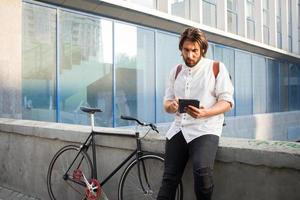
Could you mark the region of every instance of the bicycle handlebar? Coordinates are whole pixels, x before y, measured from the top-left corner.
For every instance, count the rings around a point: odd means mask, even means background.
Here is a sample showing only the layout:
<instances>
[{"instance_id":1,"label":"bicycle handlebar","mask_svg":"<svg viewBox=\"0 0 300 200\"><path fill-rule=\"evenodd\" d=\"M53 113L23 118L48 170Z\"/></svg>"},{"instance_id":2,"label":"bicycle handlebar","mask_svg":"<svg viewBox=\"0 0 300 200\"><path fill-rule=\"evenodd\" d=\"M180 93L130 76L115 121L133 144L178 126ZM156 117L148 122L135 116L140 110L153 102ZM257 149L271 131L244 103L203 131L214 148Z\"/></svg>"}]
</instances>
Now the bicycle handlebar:
<instances>
[{"instance_id":1,"label":"bicycle handlebar","mask_svg":"<svg viewBox=\"0 0 300 200\"><path fill-rule=\"evenodd\" d=\"M156 126L154 124L150 123L144 123L139 121L138 119L128 116L121 115L121 119L125 120L134 121L138 123L139 125L144 126L149 126L152 130L157 132L158 133L160 132L158 131Z\"/></svg>"}]
</instances>

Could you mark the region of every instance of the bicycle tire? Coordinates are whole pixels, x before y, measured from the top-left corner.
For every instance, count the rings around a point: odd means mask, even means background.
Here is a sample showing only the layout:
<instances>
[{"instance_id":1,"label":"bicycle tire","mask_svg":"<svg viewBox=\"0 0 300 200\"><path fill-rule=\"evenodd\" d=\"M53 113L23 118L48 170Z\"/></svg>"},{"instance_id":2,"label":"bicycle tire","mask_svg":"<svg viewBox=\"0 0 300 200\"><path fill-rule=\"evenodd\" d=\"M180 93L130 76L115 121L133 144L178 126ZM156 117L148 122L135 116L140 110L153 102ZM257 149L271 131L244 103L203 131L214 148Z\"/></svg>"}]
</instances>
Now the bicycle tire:
<instances>
[{"instance_id":1,"label":"bicycle tire","mask_svg":"<svg viewBox=\"0 0 300 200\"><path fill-rule=\"evenodd\" d=\"M133 200L152 199L156 199L158 194L159 189L160 187L164 169L164 158L158 155L148 154L149 155L144 155L139 158L141 172L140 170L142 185L144 186L141 186L138 175L137 159L133 160L125 169L122 174L119 182L118 193L118 200ZM183 194L183 188L181 182L178 186L176 196L176 200L182 200ZM145 180L144 171L142 165L144 162L148 181L150 185L151 189L149 189ZM146 194L143 190L142 187L144 187L146 191Z\"/></svg>"},{"instance_id":2,"label":"bicycle tire","mask_svg":"<svg viewBox=\"0 0 300 200\"><path fill-rule=\"evenodd\" d=\"M66 180L63 178L66 171L67 170L77 154L80 148L74 145L69 145L62 148L56 153L51 161L48 169L47 178L47 185L48 193L51 199L52 200L63 200L70 199L74 200L85 199L86 194L85 193L85 188L86 190L85 184L83 180L83 175L79 176L74 173L76 168L81 170L81 171L89 181L92 176L92 164L90 158L86 152L83 151L82 150L69 171L68 176L69 178ZM73 182L74 180L78 183ZM82 185L78 184L81 183Z\"/></svg>"}]
</instances>

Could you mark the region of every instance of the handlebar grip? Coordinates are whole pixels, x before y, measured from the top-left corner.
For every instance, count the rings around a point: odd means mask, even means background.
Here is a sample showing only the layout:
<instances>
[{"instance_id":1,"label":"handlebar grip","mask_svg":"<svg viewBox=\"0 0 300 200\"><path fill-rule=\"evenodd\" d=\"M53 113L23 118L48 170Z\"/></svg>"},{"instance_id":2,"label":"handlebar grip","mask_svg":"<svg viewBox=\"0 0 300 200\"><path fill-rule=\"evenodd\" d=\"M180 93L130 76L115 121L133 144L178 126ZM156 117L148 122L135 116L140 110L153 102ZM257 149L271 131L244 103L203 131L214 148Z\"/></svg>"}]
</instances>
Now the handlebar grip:
<instances>
[{"instance_id":1,"label":"handlebar grip","mask_svg":"<svg viewBox=\"0 0 300 200\"><path fill-rule=\"evenodd\" d=\"M126 120L136 121L137 123L141 125L145 125L145 124L140 122L138 119L128 116L121 115L121 119Z\"/></svg>"},{"instance_id":2,"label":"handlebar grip","mask_svg":"<svg viewBox=\"0 0 300 200\"><path fill-rule=\"evenodd\" d=\"M138 119L128 116L122 115L119 117L124 120L128 120L135 121L142 126L150 126L152 130L157 132L158 133L160 132L158 131L156 126L154 124L150 123L151 124L145 123L140 122Z\"/></svg>"},{"instance_id":3,"label":"handlebar grip","mask_svg":"<svg viewBox=\"0 0 300 200\"><path fill-rule=\"evenodd\" d=\"M121 115L121 119L127 120L131 120L136 121L136 119L132 117L128 116Z\"/></svg>"}]
</instances>

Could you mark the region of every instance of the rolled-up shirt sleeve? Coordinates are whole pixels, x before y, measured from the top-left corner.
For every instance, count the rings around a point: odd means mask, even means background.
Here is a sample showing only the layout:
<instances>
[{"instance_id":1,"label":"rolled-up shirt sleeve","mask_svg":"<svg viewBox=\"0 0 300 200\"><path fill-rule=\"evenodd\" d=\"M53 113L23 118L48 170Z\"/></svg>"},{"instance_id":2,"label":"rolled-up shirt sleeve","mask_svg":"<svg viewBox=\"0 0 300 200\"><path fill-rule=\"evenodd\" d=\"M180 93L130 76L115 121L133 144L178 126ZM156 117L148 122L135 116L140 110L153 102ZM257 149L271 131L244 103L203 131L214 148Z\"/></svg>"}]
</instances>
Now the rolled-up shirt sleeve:
<instances>
[{"instance_id":1,"label":"rolled-up shirt sleeve","mask_svg":"<svg viewBox=\"0 0 300 200\"><path fill-rule=\"evenodd\" d=\"M170 100L174 100L175 98L174 86L175 78L175 73L173 68L170 73L168 79L167 78L166 83L164 101Z\"/></svg>"},{"instance_id":2,"label":"rolled-up shirt sleeve","mask_svg":"<svg viewBox=\"0 0 300 200\"><path fill-rule=\"evenodd\" d=\"M234 100L233 96L234 92L234 88L229 74L224 64L222 63L220 63L219 69L219 73L216 80L216 93L217 101L223 100L228 102L231 104L231 108L235 107L234 106Z\"/></svg>"}]
</instances>

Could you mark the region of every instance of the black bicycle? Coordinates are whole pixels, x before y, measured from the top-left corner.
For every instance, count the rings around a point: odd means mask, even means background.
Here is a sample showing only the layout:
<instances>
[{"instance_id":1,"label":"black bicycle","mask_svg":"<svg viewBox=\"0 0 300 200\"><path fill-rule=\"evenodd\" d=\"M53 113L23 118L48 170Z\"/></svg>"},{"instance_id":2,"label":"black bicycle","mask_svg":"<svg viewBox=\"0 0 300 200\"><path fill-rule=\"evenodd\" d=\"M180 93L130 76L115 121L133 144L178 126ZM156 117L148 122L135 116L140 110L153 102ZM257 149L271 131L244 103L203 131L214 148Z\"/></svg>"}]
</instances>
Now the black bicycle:
<instances>
[{"instance_id":1,"label":"black bicycle","mask_svg":"<svg viewBox=\"0 0 300 200\"><path fill-rule=\"evenodd\" d=\"M101 182L97 179L96 152L95 135L107 134L106 133L94 131L94 114L102 111L97 108L80 107L83 112L90 114L92 130L87 139L80 146L74 145L68 145L60 149L54 156L49 166L47 177L47 186L49 195L52 200L72 200L83 199L87 200L108 199L103 191L101 187L111 178L127 163L129 163L124 170L119 181L118 188L118 200L131 200L156 199L161 182L164 165L164 158L160 155L143 151L141 145L141 140L148 134L151 129L157 132L158 131L155 125L151 123L144 123L132 117L125 116L121 116L121 119L135 121L137 126L145 126L150 127L147 133L142 138L137 130L133 136L134 138L135 136L137 148L125 159ZM183 196L183 190L181 182L177 188L176 200L182 200ZM92 160L87 152L91 148Z\"/></svg>"}]
</instances>

